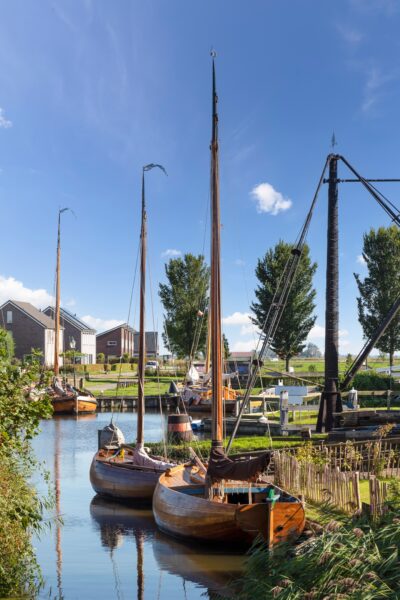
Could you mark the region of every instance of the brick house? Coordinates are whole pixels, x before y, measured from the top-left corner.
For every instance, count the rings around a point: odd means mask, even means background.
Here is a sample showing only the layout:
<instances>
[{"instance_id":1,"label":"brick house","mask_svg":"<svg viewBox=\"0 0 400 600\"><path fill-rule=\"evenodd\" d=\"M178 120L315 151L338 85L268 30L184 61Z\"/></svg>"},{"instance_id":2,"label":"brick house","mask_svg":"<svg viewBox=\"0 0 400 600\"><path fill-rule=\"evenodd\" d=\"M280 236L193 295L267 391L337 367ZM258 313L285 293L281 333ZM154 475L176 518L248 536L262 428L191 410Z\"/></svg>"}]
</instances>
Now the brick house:
<instances>
[{"instance_id":1,"label":"brick house","mask_svg":"<svg viewBox=\"0 0 400 600\"><path fill-rule=\"evenodd\" d=\"M96 339L96 350L97 354L104 353L106 360L120 358L123 354L128 353L131 357L134 353L134 338L135 330L126 323L124 323L104 332L97 334Z\"/></svg>"},{"instance_id":2,"label":"brick house","mask_svg":"<svg viewBox=\"0 0 400 600\"><path fill-rule=\"evenodd\" d=\"M1 326L12 333L15 346L15 357L21 359L32 353L32 349L38 349L42 352L43 356L42 362L49 367L54 366L54 357L55 325L54 320L30 303L13 300L9 300L0 307ZM61 326L59 340L59 352L62 354L64 346L64 328ZM60 357L60 367L62 364L62 357Z\"/></svg>"},{"instance_id":3,"label":"brick house","mask_svg":"<svg viewBox=\"0 0 400 600\"><path fill-rule=\"evenodd\" d=\"M146 357L157 357L159 352L158 351L158 332L150 331L145 331L145 339ZM134 336L134 357L138 357L139 347L139 332L135 331Z\"/></svg>"},{"instance_id":4,"label":"brick house","mask_svg":"<svg viewBox=\"0 0 400 600\"><path fill-rule=\"evenodd\" d=\"M84 354L80 357L77 357L76 362L80 362L82 364L96 364L96 331L86 324L64 308L60 308L60 323L64 328L65 350L69 350L72 337L76 343L75 351ZM43 312L51 318L54 319L54 307L48 306Z\"/></svg>"}]
</instances>

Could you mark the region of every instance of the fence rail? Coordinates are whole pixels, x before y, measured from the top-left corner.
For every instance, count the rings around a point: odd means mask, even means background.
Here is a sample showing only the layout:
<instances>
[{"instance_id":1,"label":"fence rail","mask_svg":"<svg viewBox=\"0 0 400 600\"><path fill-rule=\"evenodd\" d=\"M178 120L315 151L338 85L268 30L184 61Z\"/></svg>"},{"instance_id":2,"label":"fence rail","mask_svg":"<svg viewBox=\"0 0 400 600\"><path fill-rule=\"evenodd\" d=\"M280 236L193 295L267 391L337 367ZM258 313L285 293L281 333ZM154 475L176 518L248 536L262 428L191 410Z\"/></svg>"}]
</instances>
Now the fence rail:
<instances>
[{"instance_id":1,"label":"fence rail","mask_svg":"<svg viewBox=\"0 0 400 600\"><path fill-rule=\"evenodd\" d=\"M275 477L275 483L289 492L296 495L303 495L306 499L317 502L327 502L348 513L352 514L362 509L359 485L359 472L341 472L338 466L332 470L328 464L322 465L304 461L298 461L294 456L284 452L276 451L274 455Z\"/></svg>"}]
</instances>

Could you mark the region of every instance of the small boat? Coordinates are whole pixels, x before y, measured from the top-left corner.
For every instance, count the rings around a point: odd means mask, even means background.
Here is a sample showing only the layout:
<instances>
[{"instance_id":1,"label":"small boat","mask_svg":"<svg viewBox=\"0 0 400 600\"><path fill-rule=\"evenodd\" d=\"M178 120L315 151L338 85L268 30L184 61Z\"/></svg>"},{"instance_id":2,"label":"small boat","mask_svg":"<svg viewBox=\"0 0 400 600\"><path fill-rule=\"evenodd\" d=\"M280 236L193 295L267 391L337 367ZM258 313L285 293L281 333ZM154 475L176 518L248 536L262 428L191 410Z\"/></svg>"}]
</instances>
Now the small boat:
<instances>
[{"instance_id":1,"label":"small boat","mask_svg":"<svg viewBox=\"0 0 400 600\"><path fill-rule=\"evenodd\" d=\"M146 250L147 234L144 177L145 172L157 167L165 171L161 165L150 164L143 167L142 180L142 208L140 256L140 309L138 377L137 426L136 446L131 446L119 443L114 443L116 439L111 438L111 443L100 449L93 458L90 469L90 480L93 488L98 494L119 500L138 502L151 502L152 496L160 474L173 465L158 457L150 456L144 448L144 414L145 410L144 393L145 358L146 354L145 341L145 316Z\"/></svg>"},{"instance_id":2,"label":"small boat","mask_svg":"<svg viewBox=\"0 0 400 600\"><path fill-rule=\"evenodd\" d=\"M208 465L203 465L199 458L195 457L195 465L180 465L167 470L159 479L153 498L153 511L157 524L161 530L175 537L193 539L213 543L231 543L249 545L257 537L261 535L269 546L297 537L303 531L305 523L304 507L300 500L271 484L263 474L270 460L270 453L266 452L256 458L232 459L226 455L223 446L223 394L220 253L220 220L218 154L218 128L217 99L215 79L215 61L213 55L212 68L212 130L211 153L211 273L210 300L211 311L212 399L212 446Z\"/></svg>"},{"instance_id":3,"label":"small boat","mask_svg":"<svg viewBox=\"0 0 400 600\"><path fill-rule=\"evenodd\" d=\"M54 342L54 373L55 377L52 386L48 389L55 415L62 414L71 414L75 415L93 413L97 411L97 402L95 397L89 392L80 390L68 384L63 387L58 380L59 372L59 353L60 323L60 279L61 229L61 214L71 209L65 208L59 210L58 217L57 257L56 266L56 302L54 310L55 331Z\"/></svg>"},{"instance_id":4,"label":"small boat","mask_svg":"<svg viewBox=\"0 0 400 600\"><path fill-rule=\"evenodd\" d=\"M57 380L48 390L55 415L67 414L78 415L95 413L97 409L97 399L89 392L84 392L67 384L64 389Z\"/></svg>"}]
</instances>

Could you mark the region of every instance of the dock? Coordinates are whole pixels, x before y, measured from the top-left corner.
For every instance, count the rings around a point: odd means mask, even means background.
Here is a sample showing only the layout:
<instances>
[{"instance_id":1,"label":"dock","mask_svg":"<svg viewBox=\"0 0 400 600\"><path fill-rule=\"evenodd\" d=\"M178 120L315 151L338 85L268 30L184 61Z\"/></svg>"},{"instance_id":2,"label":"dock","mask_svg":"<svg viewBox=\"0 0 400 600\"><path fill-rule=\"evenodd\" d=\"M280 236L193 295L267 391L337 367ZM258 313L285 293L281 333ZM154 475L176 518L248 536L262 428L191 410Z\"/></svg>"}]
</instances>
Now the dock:
<instances>
[{"instance_id":1,"label":"dock","mask_svg":"<svg viewBox=\"0 0 400 600\"><path fill-rule=\"evenodd\" d=\"M111 411L126 412L132 411L137 408L138 396L126 395L128 396L97 396L98 408L98 412L107 412ZM161 395L145 396L145 409L159 409L160 403L161 402L162 408L169 409L175 409L176 404L175 397L167 394Z\"/></svg>"}]
</instances>

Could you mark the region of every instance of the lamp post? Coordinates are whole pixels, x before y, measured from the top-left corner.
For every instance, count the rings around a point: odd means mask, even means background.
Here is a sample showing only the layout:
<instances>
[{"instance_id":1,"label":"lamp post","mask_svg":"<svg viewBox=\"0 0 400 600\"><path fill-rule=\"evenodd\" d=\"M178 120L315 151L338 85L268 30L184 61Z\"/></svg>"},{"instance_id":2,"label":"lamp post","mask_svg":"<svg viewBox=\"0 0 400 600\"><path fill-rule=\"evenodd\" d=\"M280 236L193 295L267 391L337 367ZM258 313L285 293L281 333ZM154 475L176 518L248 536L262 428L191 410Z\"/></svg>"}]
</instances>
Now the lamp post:
<instances>
[{"instance_id":1,"label":"lamp post","mask_svg":"<svg viewBox=\"0 0 400 600\"><path fill-rule=\"evenodd\" d=\"M76 342L74 338L75 337L70 337L69 342L70 348L72 349L73 353L73 374L74 386L76 389L76 380L75 361L75 354Z\"/></svg>"}]
</instances>

